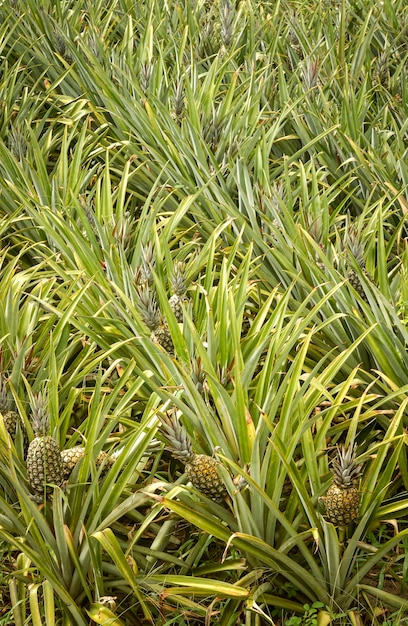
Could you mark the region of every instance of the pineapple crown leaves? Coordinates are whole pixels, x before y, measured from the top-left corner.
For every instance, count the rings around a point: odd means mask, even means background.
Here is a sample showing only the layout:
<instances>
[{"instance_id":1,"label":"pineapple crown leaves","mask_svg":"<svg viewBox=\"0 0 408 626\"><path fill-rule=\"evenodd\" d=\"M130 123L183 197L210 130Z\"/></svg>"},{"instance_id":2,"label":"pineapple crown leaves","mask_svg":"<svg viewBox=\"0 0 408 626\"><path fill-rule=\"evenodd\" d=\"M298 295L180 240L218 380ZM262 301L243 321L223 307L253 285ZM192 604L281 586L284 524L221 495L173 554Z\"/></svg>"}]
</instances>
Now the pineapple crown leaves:
<instances>
[{"instance_id":1,"label":"pineapple crown leaves","mask_svg":"<svg viewBox=\"0 0 408 626\"><path fill-rule=\"evenodd\" d=\"M176 458L188 460L193 453L191 440L185 428L175 415L172 416L168 413L159 416L161 424L160 425L159 436L165 444L165 449L175 453Z\"/></svg>"},{"instance_id":2,"label":"pineapple crown leaves","mask_svg":"<svg viewBox=\"0 0 408 626\"><path fill-rule=\"evenodd\" d=\"M181 119L184 110L185 104L185 100L183 80L179 79L174 88L173 105L172 116L176 121Z\"/></svg>"},{"instance_id":3,"label":"pineapple crown leaves","mask_svg":"<svg viewBox=\"0 0 408 626\"><path fill-rule=\"evenodd\" d=\"M142 262L137 271L136 278L136 283L140 285L145 285L149 287L153 284L154 280L153 273L155 265L154 250L153 245L150 241L146 244L141 246L141 252Z\"/></svg>"},{"instance_id":4,"label":"pineapple crown leaves","mask_svg":"<svg viewBox=\"0 0 408 626\"><path fill-rule=\"evenodd\" d=\"M149 241L147 244L142 245L141 250L141 252L143 264L153 267L155 262L154 255L154 248L152 242Z\"/></svg>"},{"instance_id":5,"label":"pineapple crown leaves","mask_svg":"<svg viewBox=\"0 0 408 626\"><path fill-rule=\"evenodd\" d=\"M354 224L352 224L347 220L345 231L343 238L343 247L346 255L354 257L356 261L360 266L364 266L364 245L358 227Z\"/></svg>"},{"instance_id":6,"label":"pineapple crown leaves","mask_svg":"<svg viewBox=\"0 0 408 626\"><path fill-rule=\"evenodd\" d=\"M171 288L174 294L178 296L184 296L187 290L187 281L185 273L185 266L183 262L175 262L174 269L170 277Z\"/></svg>"},{"instance_id":7,"label":"pineapple crown leaves","mask_svg":"<svg viewBox=\"0 0 408 626\"><path fill-rule=\"evenodd\" d=\"M360 277L358 270L368 282L374 284L373 278L367 270L364 256L365 246L362 238L361 229L358 228L356 224L351 224L347 220L345 231L343 238L343 249L348 271L347 277L353 286L364 300L368 301L361 283Z\"/></svg>"},{"instance_id":8,"label":"pineapple crown leaves","mask_svg":"<svg viewBox=\"0 0 408 626\"><path fill-rule=\"evenodd\" d=\"M357 446L356 444L347 447L341 446L337 448L337 457L332 461L332 465L335 482L344 487L355 485L362 473L362 466L356 462L355 458Z\"/></svg>"},{"instance_id":9,"label":"pineapple crown leaves","mask_svg":"<svg viewBox=\"0 0 408 626\"><path fill-rule=\"evenodd\" d=\"M356 239L351 241L347 241L346 246L347 254L352 256L361 267L365 265L364 260L364 247L360 240Z\"/></svg>"},{"instance_id":10,"label":"pineapple crown leaves","mask_svg":"<svg viewBox=\"0 0 408 626\"><path fill-rule=\"evenodd\" d=\"M155 330L160 325L162 318L159 308L155 292L148 285L142 285L137 288L138 302L138 307L143 321L150 330Z\"/></svg>"},{"instance_id":11,"label":"pineapple crown leaves","mask_svg":"<svg viewBox=\"0 0 408 626\"><path fill-rule=\"evenodd\" d=\"M44 436L48 435L49 427L49 416L44 395L41 393L37 393L32 396L30 403L32 415L32 425L35 436Z\"/></svg>"},{"instance_id":12,"label":"pineapple crown leaves","mask_svg":"<svg viewBox=\"0 0 408 626\"><path fill-rule=\"evenodd\" d=\"M320 216L315 217L307 214L304 217L305 227L308 233L319 246L323 248L323 238L324 240L323 230L322 217Z\"/></svg>"}]
</instances>

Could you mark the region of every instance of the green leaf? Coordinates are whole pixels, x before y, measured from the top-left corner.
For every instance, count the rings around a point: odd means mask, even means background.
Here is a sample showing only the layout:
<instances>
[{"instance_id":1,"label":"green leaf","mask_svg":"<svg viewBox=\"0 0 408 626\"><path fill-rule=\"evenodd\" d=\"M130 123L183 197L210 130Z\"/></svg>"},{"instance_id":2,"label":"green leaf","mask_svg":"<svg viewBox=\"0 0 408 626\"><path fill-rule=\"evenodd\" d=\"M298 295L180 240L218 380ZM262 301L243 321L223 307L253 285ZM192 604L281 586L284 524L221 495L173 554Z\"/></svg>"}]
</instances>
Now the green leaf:
<instances>
[{"instance_id":1,"label":"green leaf","mask_svg":"<svg viewBox=\"0 0 408 626\"><path fill-rule=\"evenodd\" d=\"M209 594L214 595L220 598L227 598L246 599L249 595L250 591L237 585L232 584L208 578L202 578L195 576L165 575L153 575L146 578L145 583L149 583L166 585L166 594L182 594L186 593L196 595L202 595L206 596ZM167 588L167 585L176 585L176 587L171 586Z\"/></svg>"}]
</instances>

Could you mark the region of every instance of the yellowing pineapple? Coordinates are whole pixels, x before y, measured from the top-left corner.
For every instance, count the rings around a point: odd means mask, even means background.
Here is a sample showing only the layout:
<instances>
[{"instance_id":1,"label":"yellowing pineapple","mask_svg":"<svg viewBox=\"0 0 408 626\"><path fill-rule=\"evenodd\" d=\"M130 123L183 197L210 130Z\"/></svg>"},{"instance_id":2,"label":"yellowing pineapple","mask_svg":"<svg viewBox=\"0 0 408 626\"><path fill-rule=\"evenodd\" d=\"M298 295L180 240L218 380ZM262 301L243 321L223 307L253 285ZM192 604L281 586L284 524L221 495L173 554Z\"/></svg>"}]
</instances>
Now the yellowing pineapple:
<instances>
[{"instance_id":1,"label":"yellowing pineapple","mask_svg":"<svg viewBox=\"0 0 408 626\"><path fill-rule=\"evenodd\" d=\"M32 414L32 423L35 437L31 442L28 448L26 463L27 463L27 474L29 483L32 490L37 496L52 492L52 486L61 484L63 480L63 475L61 455L58 444L53 437L49 436L49 416L46 409L43 396L38 394L33 397L31 406Z\"/></svg>"},{"instance_id":2,"label":"yellowing pineapple","mask_svg":"<svg viewBox=\"0 0 408 626\"><path fill-rule=\"evenodd\" d=\"M171 453L174 458L179 460L185 465L185 473L188 479L196 489L215 501L222 502L227 495L227 491L223 482L218 472L219 462L213 457L203 454L196 454L193 452L191 440L186 430L176 417L167 416L162 418L161 433L162 439L167 443L166 447Z\"/></svg>"},{"instance_id":3,"label":"yellowing pineapple","mask_svg":"<svg viewBox=\"0 0 408 626\"><path fill-rule=\"evenodd\" d=\"M334 476L334 482L330 487L326 495L321 499L324 503L327 519L334 524L342 526L347 525L357 518L359 511L360 498L359 483L362 469L360 465L356 463L355 459L356 445L345 448L344 446L338 449L337 455L332 464Z\"/></svg>"}]
</instances>

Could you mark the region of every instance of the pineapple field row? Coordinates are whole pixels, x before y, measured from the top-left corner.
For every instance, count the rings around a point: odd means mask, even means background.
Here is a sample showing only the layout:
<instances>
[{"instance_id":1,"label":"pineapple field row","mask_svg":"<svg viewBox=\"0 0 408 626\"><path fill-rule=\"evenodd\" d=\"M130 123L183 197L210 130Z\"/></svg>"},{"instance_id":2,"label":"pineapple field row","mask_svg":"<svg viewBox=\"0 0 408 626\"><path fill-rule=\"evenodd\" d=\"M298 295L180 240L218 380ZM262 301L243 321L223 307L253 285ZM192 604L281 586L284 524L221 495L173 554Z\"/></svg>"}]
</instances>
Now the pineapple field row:
<instances>
[{"instance_id":1,"label":"pineapple field row","mask_svg":"<svg viewBox=\"0 0 408 626\"><path fill-rule=\"evenodd\" d=\"M12 0L0 3L0 500L0 626L172 625L185 626L395 626L408 623L408 227L408 7L405 0L196 0L79 0Z\"/></svg>"}]
</instances>

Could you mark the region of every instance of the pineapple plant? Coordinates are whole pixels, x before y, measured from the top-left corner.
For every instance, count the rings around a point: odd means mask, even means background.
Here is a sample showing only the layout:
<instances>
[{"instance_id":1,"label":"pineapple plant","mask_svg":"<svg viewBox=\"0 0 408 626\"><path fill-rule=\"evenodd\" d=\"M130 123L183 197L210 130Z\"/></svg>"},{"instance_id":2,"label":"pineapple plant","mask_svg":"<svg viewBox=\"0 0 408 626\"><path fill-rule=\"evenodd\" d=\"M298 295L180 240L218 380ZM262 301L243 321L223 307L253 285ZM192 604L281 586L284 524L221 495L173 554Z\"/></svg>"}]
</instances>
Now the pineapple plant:
<instances>
[{"instance_id":1,"label":"pineapple plant","mask_svg":"<svg viewBox=\"0 0 408 626\"><path fill-rule=\"evenodd\" d=\"M214 457L204 454L198 454L194 453L191 440L185 428L175 416L171 416L167 415L161 417L161 438L166 442L166 449L170 451L173 457L183 463L185 467L185 473L188 479L196 489L208 497L217 502L223 502L227 495L227 491L218 471L219 462Z\"/></svg>"},{"instance_id":2,"label":"pineapple plant","mask_svg":"<svg viewBox=\"0 0 408 626\"><path fill-rule=\"evenodd\" d=\"M68 479L77 464L85 455L85 447L81 446L74 446L74 447L62 450L61 454L63 475L64 479ZM96 467L99 468L103 465L101 476L105 475L112 466L115 460L114 457L110 456L107 452L102 451L96 456L95 463Z\"/></svg>"},{"instance_id":3,"label":"pineapple plant","mask_svg":"<svg viewBox=\"0 0 408 626\"><path fill-rule=\"evenodd\" d=\"M373 280L366 268L364 258L364 247L355 229L349 228L346 235L345 239L348 255L354 259L364 276L369 282L373 282ZM347 278L350 284L357 292L364 301L369 302L365 292L364 287L358 274L358 273L348 260L348 265Z\"/></svg>"},{"instance_id":4,"label":"pineapple plant","mask_svg":"<svg viewBox=\"0 0 408 626\"><path fill-rule=\"evenodd\" d=\"M5 427L12 439L15 440L19 428L24 436L24 446L26 449L27 439L27 433L23 422L19 414L15 411L9 408L9 401L4 378L0 375L0 413L2 416Z\"/></svg>"},{"instance_id":5,"label":"pineapple plant","mask_svg":"<svg viewBox=\"0 0 408 626\"><path fill-rule=\"evenodd\" d=\"M174 355L174 347L171 335L167 324L163 319L159 310L155 294L153 290L147 286L143 286L138 289L139 300L138 304L141 315L144 322L151 332L150 338L164 349L170 354Z\"/></svg>"},{"instance_id":6,"label":"pineapple plant","mask_svg":"<svg viewBox=\"0 0 408 626\"><path fill-rule=\"evenodd\" d=\"M187 289L187 284L184 269L184 264L180 262L175 263L175 268L170 278L171 288L173 293L169 299L169 303L178 323L182 323L184 318L182 304L187 301L186 293Z\"/></svg>"},{"instance_id":7,"label":"pineapple plant","mask_svg":"<svg viewBox=\"0 0 408 626\"><path fill-rule=\"evenodd\" d=\"M359 511L360 494L359 487L359 482L362 470L361 465L357 464L355 459L356 445L347 448L343 446L338 449L337 455L332 464L334 477L334 481L327 492L326 496L321 499L324 505L327 519L332 523L341 526L347 525L357 518Z\"/></svg>"},{"instance_id":8,"label":"pineapple plant","mask_svg":"<svg viewBox=\"0 0 408 626\"><path fill-rule=\"evenodd\" d=\"M32 424L35 436L29 445L26 459L27 467L27 473L29 485L36 496L42 496L45 489L48 494L52 491L51 485L61 485L63 478L63 468L60 449L55 439L49 435L49 416L45 404L44 398L42 394L38 394L33 397L31 405L32 415Z\"/></svg>"}]
</instances>

